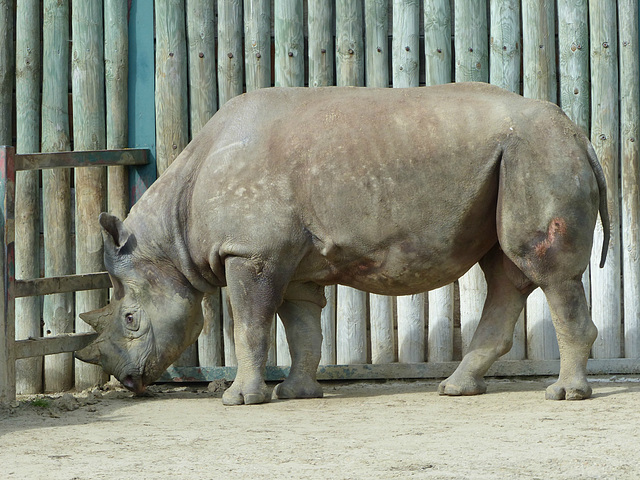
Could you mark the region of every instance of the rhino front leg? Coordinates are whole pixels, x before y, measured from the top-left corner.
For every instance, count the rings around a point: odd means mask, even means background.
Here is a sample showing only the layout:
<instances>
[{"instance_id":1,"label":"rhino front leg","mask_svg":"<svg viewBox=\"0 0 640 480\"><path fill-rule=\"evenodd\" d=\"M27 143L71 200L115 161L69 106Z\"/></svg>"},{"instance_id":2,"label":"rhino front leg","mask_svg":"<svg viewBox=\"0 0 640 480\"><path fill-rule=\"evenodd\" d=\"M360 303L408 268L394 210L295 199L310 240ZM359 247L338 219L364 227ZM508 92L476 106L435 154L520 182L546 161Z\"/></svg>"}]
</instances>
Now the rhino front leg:
<instances>
[{"instance_id":1,"label":"rhino front leg","mask_svg":"<svg viewBox=\"0 0 640 480\"><path fill-rule=\"evenodd\" d=\"M265 270L263 265L257 265L253 260L235 257L225 261L228 297L234 322L234 339L238 367L236 377L232 385L224 392L222 400L225 405L257 404L270 401L271 393L264 380L264 371L269 347L271 326L276 309L282 298L282 288L278 287L279 282L274 281Z\"/></svg>"},{"instance_id":2,"label":"rhino front leg","mask_svg":"<svg viewBox=\"0 0 640 480\"><path fill-rule=\"evenodd\" d=\"M285 294L285 300L277 311L284 325L291 355L292 363L289 375L282 383L275 387L275 396L280 399L301 398L319 398L323 396L322 386L316 381L316 374L321 355L322 335L320 319L321 315L321 310L326 303L323 287L313 284L293 285L288 288Z\"/></svg>"},{"instance_id":3,"label":"rhino front leg","mask_svg":"<svg viewBox=\"0 0 640 480\"><path fill-rule=\"evenodd\" d=\"M487 390L483 377L494 362L511 349L515 325L524 306L528 295L533 287L529 286L523 290L516 287L513 281L524 279L513 263L505 256L500 248L496 247L480 261L487 283L487 296L480 321L472 339L469 350L453 374L439 385L438 392L442 395L456 396L481 394Z\"/></svg>"}]
</instances>

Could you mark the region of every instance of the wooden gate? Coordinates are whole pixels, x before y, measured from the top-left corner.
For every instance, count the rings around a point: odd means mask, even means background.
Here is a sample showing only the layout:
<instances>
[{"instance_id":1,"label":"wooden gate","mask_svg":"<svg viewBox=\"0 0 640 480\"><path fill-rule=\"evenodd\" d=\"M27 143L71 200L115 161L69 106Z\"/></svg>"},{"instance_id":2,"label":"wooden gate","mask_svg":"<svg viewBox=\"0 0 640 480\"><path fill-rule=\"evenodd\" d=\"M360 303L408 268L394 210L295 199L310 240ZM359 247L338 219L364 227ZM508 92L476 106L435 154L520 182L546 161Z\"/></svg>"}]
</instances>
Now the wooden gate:
<instances>
[{"instance_id":1,"label":"wooden gate","mask_svg":"<svg viewBox=\"0 0 640 480\"><path fill-rule=\"evenodd\" d=\"M487 81L527 96L557 102L591 137L607 176L613 236L606 267L585 272L584 283L600 334L592 351L589 371L604 373L640 373L640 292L638 160L639 118L638 1L603 2L594 0L275 0L134 0L129 8L120 0L77 2L50 0L3 1L0 8L0 144L15 144L18 152L70 150L72 140L75 149L149 147L157 169L138 169L130 175L130 197L134 200L166 168L217 109L236 94L262 87L351 85L402 88L458 81ZM394 298L368 294L342 286L327 288L329 303L322 315L324 338L320 378L444 377L450 373L466 350L479 319L486 290L481 270L476 266L453 285L420 295ZM18 242L17 274L32 277L86 272L97 267L95 257L85 258L83 241L72 242L70 188L83 198L107 188L103 176L58 176L47 174L18 178L16 234L26 239ZM163 379L212 379L233 376L235 363L232 328L222 293L204 299L205 327L199 341L167 373ZM489 372L496 375L556 374L558 369L558 351L548 307L540 291L535 291L517 325L512 351ZM105 298L63 294L41 301L18 304L16 330L21 337L84 329L76 313L101 303ZM95 212L111 198L108 208L122 216L127 211L123 171L110 170L108 183L116 190L100 196L88 210L77 211L76 238L99 236ZM276 321L267 374L274 379L284 376L290 358L280 321ZM19 391L41 390L42 363L37 360L18 365ZM46 389L64 389L72 386L71 366L44 366ZM23 263L22 258L39 258L38 182L44 196L44 266ZM101 380L100 373L75 376L78 389ZM66 222L62 231L47 215L59 204ZM594 244L598 247L604 234L598 224ZM57 265L54 252L65 252L65 261ZM45 327L28 320L42 316ZM64 46L72 39L72 57ZM65 311L60 323L53 312ZM71 89L66 75L72 71ZM46 382L58 375L64 380Z\"/></svg>"}]
</instances>

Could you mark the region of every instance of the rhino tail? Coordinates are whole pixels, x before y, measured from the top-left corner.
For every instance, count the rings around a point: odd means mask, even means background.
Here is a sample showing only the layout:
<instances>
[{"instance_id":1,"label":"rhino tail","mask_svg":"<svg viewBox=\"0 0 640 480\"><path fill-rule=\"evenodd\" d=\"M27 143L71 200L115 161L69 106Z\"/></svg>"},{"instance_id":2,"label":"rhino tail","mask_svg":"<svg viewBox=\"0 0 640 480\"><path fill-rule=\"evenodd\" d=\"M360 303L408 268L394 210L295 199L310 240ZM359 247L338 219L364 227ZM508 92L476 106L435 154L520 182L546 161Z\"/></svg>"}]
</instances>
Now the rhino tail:
<instances>
[{"instance_id":1,"label":"rhino tail","mask_svg":"<svg viewBox=\"0 0 640 480\"><path fill-rule=\"evenodd\" d=\"M603 241L600 264L600 268L603 268L606 261L607 254L610 241L610 219L608 211L607 198L607 189L605 177L602 167L597 157L595 150L590 142L587 142L587 154L590 165L596 178L599 190L599 212L603 229Z\"/></svg>"}]
</instances>

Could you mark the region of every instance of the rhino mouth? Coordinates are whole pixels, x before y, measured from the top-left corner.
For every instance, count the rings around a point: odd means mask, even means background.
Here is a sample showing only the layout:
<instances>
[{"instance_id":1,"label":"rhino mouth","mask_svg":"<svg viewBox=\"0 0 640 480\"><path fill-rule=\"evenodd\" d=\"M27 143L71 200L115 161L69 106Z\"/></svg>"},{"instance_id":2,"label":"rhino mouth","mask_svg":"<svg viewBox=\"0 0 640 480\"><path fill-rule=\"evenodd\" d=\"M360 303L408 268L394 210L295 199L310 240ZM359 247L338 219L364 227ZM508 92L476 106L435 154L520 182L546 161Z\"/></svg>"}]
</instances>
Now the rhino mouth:
<instances>
[{"instance_id":1,"label":"rhino mouth","mask_svg":"<svg viewBox=\"0 0 640 480\"><path fill-rule=\"evenodd\" d=\"M144 393L146 389L146 385L142 376L138 375L128 374L120 380L123 386L136 394L140 394Z\"/></svg>"}]
</instances>

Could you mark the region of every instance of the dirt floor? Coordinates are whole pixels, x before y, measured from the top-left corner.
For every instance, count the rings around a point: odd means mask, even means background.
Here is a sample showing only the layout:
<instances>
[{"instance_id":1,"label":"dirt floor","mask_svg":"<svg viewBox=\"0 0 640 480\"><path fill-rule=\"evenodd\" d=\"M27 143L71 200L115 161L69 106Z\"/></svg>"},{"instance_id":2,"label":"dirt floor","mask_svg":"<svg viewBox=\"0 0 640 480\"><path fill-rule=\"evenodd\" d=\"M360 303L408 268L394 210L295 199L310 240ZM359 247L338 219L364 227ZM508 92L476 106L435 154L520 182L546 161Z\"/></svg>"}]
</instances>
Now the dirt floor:
<instances>
[{"instance_id":1,"label":"dirt floor","mask_svg":"<svg viewBox=\"0 0 640 480\"><path fill-rule=\"evenodd\" d=\"M206 385L153 386L151 396L137 397L113 385L75 395L25 397L0 413L0 479L255 479L397 479L414 478L437 479L640 479L640 378L593 377L594 397L577 403L544 401L544 388L552 379L517 380L489 379L487 395L455 398L437 396L437 383L429 381L342 384L326 383L324 399L279 401L257 406L226 407L221 404L219 387L207 389Z\"/></svg>"}]
</instances>

